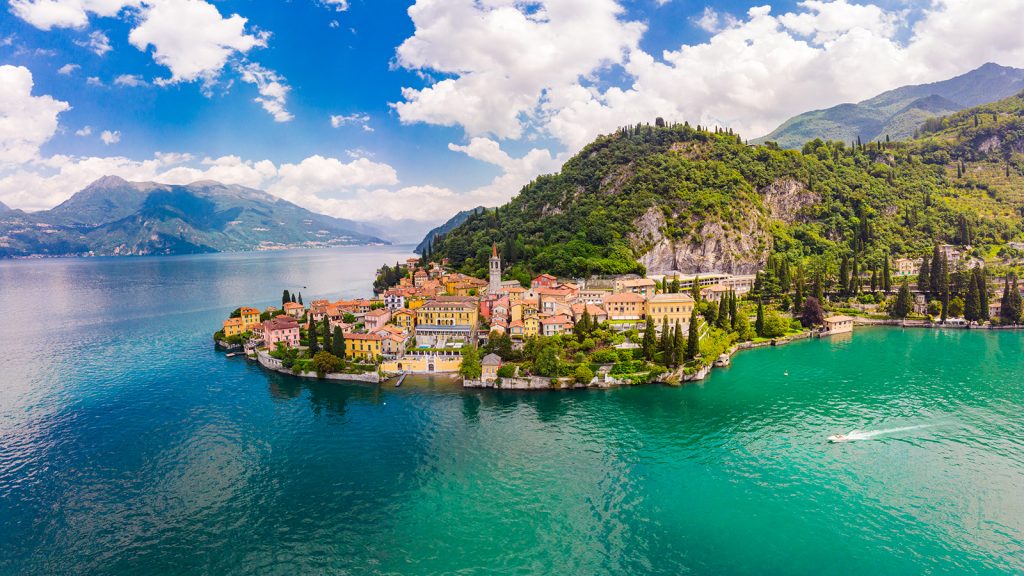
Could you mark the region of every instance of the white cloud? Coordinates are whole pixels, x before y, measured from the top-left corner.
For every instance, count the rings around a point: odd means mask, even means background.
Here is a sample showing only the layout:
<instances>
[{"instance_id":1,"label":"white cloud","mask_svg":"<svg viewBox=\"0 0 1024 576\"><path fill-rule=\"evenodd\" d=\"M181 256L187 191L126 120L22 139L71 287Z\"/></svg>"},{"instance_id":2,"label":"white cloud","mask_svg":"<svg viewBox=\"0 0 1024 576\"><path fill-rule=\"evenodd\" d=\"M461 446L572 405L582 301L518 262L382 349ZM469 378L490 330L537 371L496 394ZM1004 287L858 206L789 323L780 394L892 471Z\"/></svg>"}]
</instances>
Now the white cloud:
<instances>
[{"instance_id":1,"label":"white cloud","mask_svg":"<svg viewBox=\"0 0 1024 576\"><path fill-rule=\"evenodd\" d=\"M253 100L260 104L267 112L271 114L276 122L286 122L291 120L295 117L286 109L286 102L290 87L284 83L285 79L273 71L267 69L256 63L247 63L239 67L242 81L255 85L260 95Z\"/></svg>"},{"instance_id":2,"label":"white cloud","mask_svg":"<svg viewBox=\"0 0 1024 576\"><path fill-rule=\"evenodd\" d=\"M555 172L565 162L565 157L553 157L548 149L533 148L521 158L514 158L501 149L499 143L487 138L477 137L472 139L468 145L463 146L449 143L449 150L463 153L470 157L499 167L503 171L488 184L470 191L465 198L466 205L481 205L492 206L505 203L526 184L540 174Z\"/></svg>"},{"instance_id":3,"label":"white cloud","mask_svg":"<svg viewBox=\"0 0 1024 576\"><path fill-rule=\"evenodd\" d=\"M522 136L526 120L536 114L538 104L552 91L575 85L583 78L622 62L629 51L635 50L646 27L638 22L623 21L623 8L613 0L540 0L533 2L458 0L420 0L407 11L416 26L415 34L400 45L397 51L397 63L406 68L452 75L421 89L403 88L403 101L393 104L404 123L421 122L450 126L461 125L470 136L490 134L501 138L518 138Z\"/></svg>"},{"instance_id":4,"label":"white cloud","mask_svg":"<svg viewBox=\"0 0 1024 576\"><path fill-rule=\"evenodd\" d=\"M174 83L201 80L212 83L234 53L246 54L251 48L266 46L267 35L260 33L250 34L246 32L247 19L237 14L224 18L213 4L200 0L160 0L143 6L140 13L140 23L129 33L129 42L139 50L146 51L152 45L154 61L170 70L172 76L164 82Z\"/></svg>"},{"instance_id":5,"label":"white cloud","mask_svg":"<svg viewBox=\"0 0 1024 576\"><path fill-rule=\"evenodd\" d=\"M330 115L330 123L333 128L339 128L346 125L360 125L365 132L373 132L374 130L369 124L371 119L369 115L364 113L355 113L347 115Z\"/></svg>"},{"instance_id":6,"label":"white cloud","mask_svg":"<svg viewBox=\"0 0 1024 576\"><path fill-rule=\"evenodd\" d=\"M75 40L74 43L79 46L87 48L99 56L103 56L108 52L112 50L108 37L101 31L96 30L90 33L87 40Z\"/></svg>"},{"instance_id":7,"label":"white cloud","mask_svg":"<svg viewBox=\"0 0 1024 576\"><path fill-rule=\"evenodd\" d=\"M58 73L62 75L71 75L75 71L81 67L77 64L68 63L62 66L58 69Z\"/></svg>"},{"instance_id":8,"label":"white cloud","mask_svg":"<svg viewBox=\"0 0 1024 576\"><path fill-rule=\"evenodd\" d=\"M87 84L91 86L102 87L103 83L99 77L91 76L86 79Z\"/></svg>"},{"instance_id":9,"label":"white cloud","mask_svg":"<svg viewBox=\"0 0 1024 576\"><path fill-rule=\"evenodd\" d=\"M99 16L108 17L116 16L125 6L137 6L140 0L11 0L10 4L12 12L19 17L36 27L43 30L49 30L53 28L84 28L88 23L88 13L93 13Z\"/></svg>"},{"instance_id":10,"label":"white cloud","mask_svg":"<svg viewBox=\"0 0 1024 576\"><path fill-rule=\"evenodd\" d=\"M727 13L722 14L717 11L711 6L706 6L700 16L693 19L693 23L698 27L708 32L716 33L726 28L736 25L738 21L735 17Z\"/></svg>"},{"instance_id":11,"label":"white cloud","mask_svg":"<svg viewBox=\"0 0 1024 576\"><path fill-rule=\"evenodd\" d=\"M91 126L87 125L80 129L75 131L75 135L82 137L88 136L92 134L92 130Z\"/></svg>"},{"instance_id":12,"label":"white cloud","mask_svg":"<svg viewBox=\"0 0 1024 576\"><path fill-rule=\"evenodd\" d=\"M118 86L131 87L137 87L148 86L148 84L140 75L122 74L115 78L113 83Z\"/></svg>"},{"instance_id":13,"label":"white cloud","mask_svg":"<svg viewBox=\"0 0 1024 576\"><path fill-rule=\"evenodd\" d=\"M116 131L104 130L100 136L101 141L106 145L110 145L118 143L121 139L121 135L120 131Z\"/></svg>"},{"instance_id":14,"label":"white cloud","mask_svg":"<svg viewBox=\"0 0 1024 576\"><path fill-rule=\"evenodd\" d=\"M58 115L71 107L67 103L57 100L48 95L33 96L32 91L34 83L31 71L25 67L6 65L0 65L0 164L26 162L38 157L40 147L50 139L58 128Z\"/></svg>"},{"instance_id":15,"label":"white cloud","mask_svg":"<svg viewBox=\"0 0 1024 576\"><path fill-rule=\"evenodd\" d=\"M323 4L329 7L333 7L337 11L347 11L349 8L349 0L322 0Z\"/></svg>"}]
</instances>

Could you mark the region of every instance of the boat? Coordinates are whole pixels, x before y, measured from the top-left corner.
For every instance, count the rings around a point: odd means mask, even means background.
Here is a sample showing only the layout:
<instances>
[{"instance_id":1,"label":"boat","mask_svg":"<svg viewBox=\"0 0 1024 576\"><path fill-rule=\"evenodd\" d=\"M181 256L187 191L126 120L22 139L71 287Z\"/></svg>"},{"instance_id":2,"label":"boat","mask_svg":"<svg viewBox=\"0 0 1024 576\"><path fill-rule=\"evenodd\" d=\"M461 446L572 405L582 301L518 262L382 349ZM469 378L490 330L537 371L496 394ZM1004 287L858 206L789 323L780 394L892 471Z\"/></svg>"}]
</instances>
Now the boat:
<instances>
[{"instance_id":1,"label":"boat","mask_svg":"<svg viewBox=\"0 0 1024 576\"><path fill-rule=\"evenodd\" d=\"M828 437L828 442L833 443L839 443L848 442L850 439L848 435L844 434L836 434Z\"/></svg>"}]
</instances>

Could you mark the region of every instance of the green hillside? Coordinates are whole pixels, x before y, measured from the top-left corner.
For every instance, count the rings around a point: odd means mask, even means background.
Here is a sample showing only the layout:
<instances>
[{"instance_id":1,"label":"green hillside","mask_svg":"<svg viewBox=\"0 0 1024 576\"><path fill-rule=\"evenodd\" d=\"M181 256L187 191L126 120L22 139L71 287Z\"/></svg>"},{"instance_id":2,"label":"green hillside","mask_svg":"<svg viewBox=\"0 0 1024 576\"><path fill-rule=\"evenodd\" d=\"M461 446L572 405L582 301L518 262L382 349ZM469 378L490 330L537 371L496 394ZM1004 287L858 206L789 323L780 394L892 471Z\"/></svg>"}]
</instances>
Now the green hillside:
<instances>
[{"instance_id":1,"label":"green hillside","mask_svg":"<svg viewBox=\"0 0 1024 576\"><path fill-rule=\"evenodd\" d=\"M599 138L566 163L560 173L541 177L524 188L508 205L474 215L435 244L432 255L448 257L460 270L483 277L492 242L498 242L510 276L522 279L541 271L570 276L661 271L750 273L763 267L773 253L813 273L834 274L844 256L857 259L862 269L879 267L886 257L926 254L936 242L973 245L977 255L991 255L996 247L1021 236L1024 201L1024 95L959 113L930 124L924 136L910 142L876 143L853 148L842 142L811 141L800 151L778 149L775 145L745 146L737 135L675 124L636 125Z\"/></svg>"}]
</instances>

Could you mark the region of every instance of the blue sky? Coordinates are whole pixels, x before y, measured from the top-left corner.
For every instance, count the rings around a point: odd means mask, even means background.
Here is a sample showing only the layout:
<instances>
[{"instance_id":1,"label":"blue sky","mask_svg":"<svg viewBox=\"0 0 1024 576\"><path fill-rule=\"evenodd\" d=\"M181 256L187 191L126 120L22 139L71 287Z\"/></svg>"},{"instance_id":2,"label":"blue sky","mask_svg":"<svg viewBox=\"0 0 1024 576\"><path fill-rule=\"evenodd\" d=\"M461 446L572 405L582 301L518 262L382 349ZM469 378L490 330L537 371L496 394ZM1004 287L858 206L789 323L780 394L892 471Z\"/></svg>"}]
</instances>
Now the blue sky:
<instances>
[{"instance_id":1,"label":"blue sky","mask_svg":"<svg viewBox=\"0 0 1024 576\"><path fill-rule=\"evenodd\" d=\"M468 205L501 203L538 173L551 172L597 134L660 115L677 120L726 125L755 138L795 113L868 97L898 85L944 79L989 61L1024 66L1020 26L1024 21L1024 0L853 3L845 0L757 3L676 0L420 0L416 2L348 0L8 0L0 13L0 87L0 113L11 125L0 129L0 201L29 210L52 207L102 172L179 183L207 177L258 187L319 211L365 220L414 219L426 226Z\"/></svg>"}]
</instances>

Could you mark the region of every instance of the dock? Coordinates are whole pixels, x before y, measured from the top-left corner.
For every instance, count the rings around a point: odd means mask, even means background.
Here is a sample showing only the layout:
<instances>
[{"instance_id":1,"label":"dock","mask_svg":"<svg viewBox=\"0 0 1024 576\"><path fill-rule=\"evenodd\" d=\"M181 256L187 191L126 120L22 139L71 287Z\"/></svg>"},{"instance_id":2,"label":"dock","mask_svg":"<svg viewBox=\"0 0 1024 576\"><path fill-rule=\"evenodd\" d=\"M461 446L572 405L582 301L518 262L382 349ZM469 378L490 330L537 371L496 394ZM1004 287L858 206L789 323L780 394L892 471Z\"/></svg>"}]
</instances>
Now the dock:
<instances>
[{"instance_id":1,"label":"dock","mask_svg":"<svg viewBox=\"0 0 1024 576\"><path fill-rule=\"evenodd\" d=\"M396 389L402 385L407 374L401 374L395 384Z\"/></svg>"}]
</instances>

